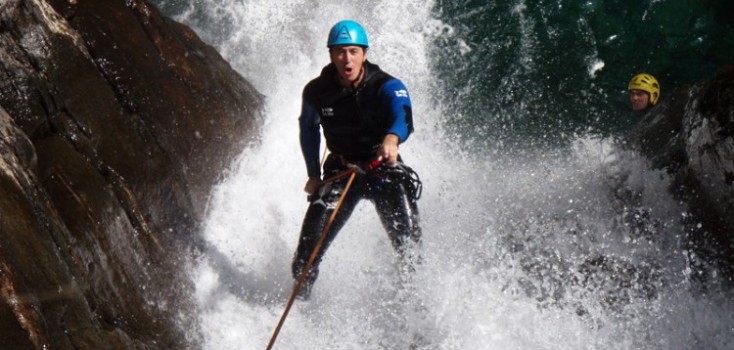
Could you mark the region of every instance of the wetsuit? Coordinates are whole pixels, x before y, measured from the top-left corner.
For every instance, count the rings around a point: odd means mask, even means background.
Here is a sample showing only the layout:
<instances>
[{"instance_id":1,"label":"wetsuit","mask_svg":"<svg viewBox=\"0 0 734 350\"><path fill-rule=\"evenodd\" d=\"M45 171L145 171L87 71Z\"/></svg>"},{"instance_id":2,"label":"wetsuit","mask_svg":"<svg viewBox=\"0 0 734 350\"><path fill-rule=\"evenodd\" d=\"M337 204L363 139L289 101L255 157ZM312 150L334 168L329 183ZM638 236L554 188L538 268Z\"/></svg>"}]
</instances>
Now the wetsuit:
<instances>
[{"instance_id":1,"label":"wetsuit","mask_svg":"<svg viewBox=\"0 0 734 350\"><path fill-rule=\"evenodd\" d=\"M319 127L323 128L327 146L331 153L325 161L323 177L326 181L309 199L310 203L303 222L298 246L292 265L293 277L298 279L306 265L348 181L348 176L332 182L327 180L352 165L362 167L348 191L302 289L301 297L307 298L311 287L318 275L318 266L329 245L343 226L360 200L367 199L374 203L383 226L402 261L409 266L416 257L414 247L419 244L421 233L418 214L417 201L420 194L420 181L414 171L405 165L399 157L398 166L382 165L370 171L367 166L376 156L385 136L389 134L396 134L402 144L413 131L411 103L407 90L401 81L384 72L378 66L365 61L365 76L360 86L352 90L338 85L336 68L331 63L322 70L320 76L308 83L304 89L302 111L299 120L301 146L309 177L321 176L319 157L320 141Z\"/></svg>"}]
</instances>

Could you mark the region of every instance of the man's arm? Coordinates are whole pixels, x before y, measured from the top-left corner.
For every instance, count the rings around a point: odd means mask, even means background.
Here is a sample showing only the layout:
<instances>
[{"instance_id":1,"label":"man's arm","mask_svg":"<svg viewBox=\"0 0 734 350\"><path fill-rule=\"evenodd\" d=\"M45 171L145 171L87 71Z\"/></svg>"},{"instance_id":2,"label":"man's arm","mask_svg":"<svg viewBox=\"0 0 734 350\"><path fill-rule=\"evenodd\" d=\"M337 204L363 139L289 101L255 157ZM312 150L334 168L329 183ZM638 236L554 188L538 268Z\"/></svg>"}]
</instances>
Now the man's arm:
<instances>
[{"instance_id":1,"label":"man's arm","mask_svg":"<svg viewBox=\"0 0 734 350\"><path fill-rule=\"evenodd\" d=\"M398 79L390 79L384 86L382 90L382 95L383 103L387 104L391 113L392 123L387 133L397 135L400 143L404 142L413 131L412 105L406 86Z\"/></svg>"},{"instance_id":2,"label":"man's arm","mask_svg":"<svg viewBox=\"0 0 734 350\"><path fill-rule=\"evenodd\" d=\"M302 152L306 166L309 179L314 178L320 179L321 173L319 158L319 153L321 137L320 132L320 119L318 114L313 107L304 100L302 106L302 110L299 119L299 139Z\"/></svg>"},{"instance_id":3,"label":"man's arm","mask_svg":"<svg viewBox=\"0 0 734 350\"><path fill-rule=\"evenodd\" d=\"M405 141L413 131L412 111L412 107L409 95L407 89L401 81L397 79L391 79L384 86L382 92L383 103L387 104L389 108L391 120L391 125L387 132L379 151L379 156L389 164L395 164L397 161L399 144Z\"/></svg>"}]
</instances>

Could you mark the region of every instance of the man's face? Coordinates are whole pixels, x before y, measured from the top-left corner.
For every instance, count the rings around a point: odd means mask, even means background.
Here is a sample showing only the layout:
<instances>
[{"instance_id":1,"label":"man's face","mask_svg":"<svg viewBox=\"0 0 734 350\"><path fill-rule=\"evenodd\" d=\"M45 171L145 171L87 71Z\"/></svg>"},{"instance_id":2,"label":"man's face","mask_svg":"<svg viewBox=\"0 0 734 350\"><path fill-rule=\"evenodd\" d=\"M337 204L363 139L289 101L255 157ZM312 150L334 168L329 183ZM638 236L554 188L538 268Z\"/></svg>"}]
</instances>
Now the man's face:
<instances>
[{"instance_id":1,"label":"man's face","mask_svg":"<svg viewBox=\"0 0 734 350\"><path fill-rule=\"evenodd\" d=\"M648 107L649 103L649 95L647 92L640 90L629 90L629 96L632 108L635 111L639 111L644 109Z\"/></svg>"},{"instance_id":2,"label":"man's face","mask_svg":"<svg viewBox=\"0 0 734 350\"><path fill-rule=\"evenodd\" d=\"M330 55L331 61L336 67L339 77L340 82L344 85L351 86L361 78L361 70L366 58L366 52L362 46L335 46L330 49Z\"/></svg>"}]
</instances>

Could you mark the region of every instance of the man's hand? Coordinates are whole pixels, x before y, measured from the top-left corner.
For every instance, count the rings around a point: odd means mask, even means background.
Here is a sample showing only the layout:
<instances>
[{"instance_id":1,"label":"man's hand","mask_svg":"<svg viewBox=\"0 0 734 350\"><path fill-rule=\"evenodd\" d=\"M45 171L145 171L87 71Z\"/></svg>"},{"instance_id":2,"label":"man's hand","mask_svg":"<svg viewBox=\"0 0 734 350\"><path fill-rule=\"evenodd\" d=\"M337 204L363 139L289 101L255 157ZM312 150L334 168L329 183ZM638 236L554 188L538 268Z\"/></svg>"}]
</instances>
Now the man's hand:
<instances>
[{"instance_id":1,"label":"man's hand","mask_svg":"<svg viewBox=\"0 0 734 350\"><path fill-rule=\"evenodd\" d=\"M322 182L319 176L313 176L308 178L308 180L304 188L304 191L309 195L313 195L318 189L321 185Z\"/></svg>"},{"instance_id":2,"label":"man's hand","mask_svg":"<svg viewBox=\"0 0 734 350\"><path fill-rule=\"evenodd\" d=\"M387 162L388 165L394 165L397 163L398 155L398 149L399 139L397 135L391 134L387 134L384 139L382 144L379 149L378 154L378 160Z\"/></svg>"}]
</instances>

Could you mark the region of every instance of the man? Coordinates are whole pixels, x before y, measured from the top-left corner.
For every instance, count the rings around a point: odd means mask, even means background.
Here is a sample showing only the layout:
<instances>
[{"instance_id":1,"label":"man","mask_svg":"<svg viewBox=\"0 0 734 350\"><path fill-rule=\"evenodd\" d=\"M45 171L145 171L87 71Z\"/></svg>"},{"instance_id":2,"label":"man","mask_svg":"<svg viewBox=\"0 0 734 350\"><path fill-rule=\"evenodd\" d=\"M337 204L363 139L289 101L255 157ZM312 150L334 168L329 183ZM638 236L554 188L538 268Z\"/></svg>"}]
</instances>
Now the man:
<instances>
[{"instance_id":1,"label":"man","mask_svg":"<svg viewBox=\"0 0 734 350\"><path fill-rule=\"evenodd\" d=\"M660 86L657 80L652 76L646 73L642 73L634 76L630 81L628 85L628 91L632 109L643 114L647 112L651 107L657 103L660 95Z\"/></svg>"},{"instance_id":2,"label":"man","mask_svg":"<svg viewBox=\"0 0 734 350\"><path fill-rule=\"evenodd\" d=\"M299 120L301 149L306 163L308 179L304 189L310 202L303 223L298 246L292 265L293 276L298 281L348 182L347 176L334 180L334 176L351 167L358 173L338 210L327 236L299 294L300 299L308 299L312 286L318 275L320 261L329 245L350 216L357 203L362 199L368 199L374 203L383 226L400 258L409 269L415 257L415 248L420 242L421 231L419 226L417 202L421 186L417 174L403 163L399 154L399 144L405 141L413 130L411 102L406 88L401 81L384 72L378 66L367 61L368 38L362 26L353 20L342 20L331 28L327 42L331 63L323 68L320 76L309 82L303 90L302 111ZM319 157L321 126L330 154L324 162L324 172L322 181Z\"/></svg>"}]
</instances>

